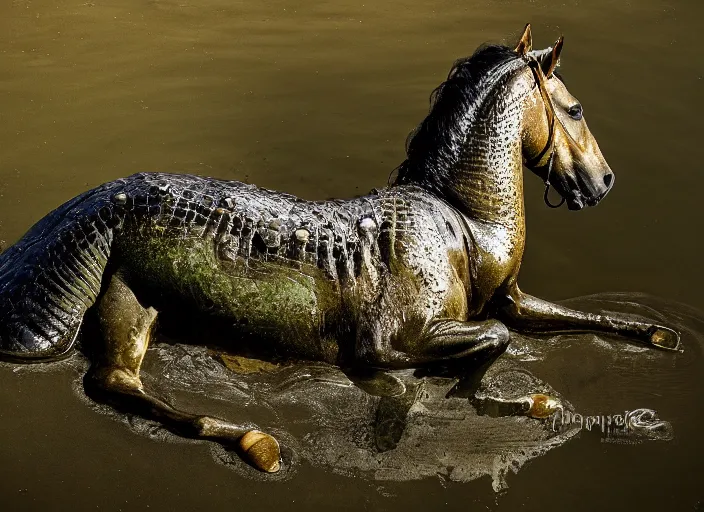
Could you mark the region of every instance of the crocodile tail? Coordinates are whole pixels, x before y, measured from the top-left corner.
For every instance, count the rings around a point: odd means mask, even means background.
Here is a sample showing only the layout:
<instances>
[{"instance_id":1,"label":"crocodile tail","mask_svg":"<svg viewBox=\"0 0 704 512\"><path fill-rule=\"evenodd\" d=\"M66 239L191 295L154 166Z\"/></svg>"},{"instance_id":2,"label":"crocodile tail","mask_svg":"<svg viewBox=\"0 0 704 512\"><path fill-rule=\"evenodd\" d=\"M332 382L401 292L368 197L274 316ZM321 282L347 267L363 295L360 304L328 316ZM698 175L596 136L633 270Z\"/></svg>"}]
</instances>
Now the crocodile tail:
<instances>
[{"instance_id":1,"label":"crocodile tail","mask_svg":"<svg viewBox=\"0 0 704 512\"><path fill-rule=\"evenodd\" d=\"M119 220L110 199L110 189L121 184L112 182L85 193L64 204L35 224L21 240L0 255L0 356L6 359L37 360L56 358L68 353L73 346L85 312L95 301L100 292L102 278L110 253L114 228Z\"/></svg>"}]
</instances>

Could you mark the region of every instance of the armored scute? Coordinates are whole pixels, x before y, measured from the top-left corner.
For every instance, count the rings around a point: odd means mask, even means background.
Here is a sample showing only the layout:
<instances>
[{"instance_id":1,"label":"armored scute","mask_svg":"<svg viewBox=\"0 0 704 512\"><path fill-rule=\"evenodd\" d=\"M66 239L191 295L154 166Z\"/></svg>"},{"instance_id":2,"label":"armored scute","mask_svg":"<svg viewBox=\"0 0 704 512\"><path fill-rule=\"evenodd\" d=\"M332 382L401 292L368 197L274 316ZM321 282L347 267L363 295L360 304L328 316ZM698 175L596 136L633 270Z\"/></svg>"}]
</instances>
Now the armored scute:
<instances>
[{"instance_id":1,"label":"armored scute","mask_svg":"<svg viewBox=\"0 0 704 512\"><path fill-rule=\"evenodd\" d=\"M190 437L240 441L240 450L255 467L269 472L280 469L277 440L248 426L180 411L145 390L138 375L159 311L201 326L218 319L227 350L238 351L244 346L265 345L278 355L317 359L347 366L442 369L485 368L509 346L509 328L521 331L593 330L628 336L660 348L677 349L680 336L669 328L620 315L582 313L524 294L516 284L524 248L523 163L543 179L561 195L571 210L596 205L613 186L613 175L583 119L581 106L554 72L562 49L562 38L546 50L533 52L529 26L515 49L491 45L456 63L446 81L437 89L431 110L409 141L407 155L392 186L370 195L346 201L311 202L241 183L185 175L140 174L108 183L73 199L42 219L17 243L0 256L0 355L17 360L49 359L69 352L88 309L93 307L99 332L84 341L93 364L86 382L96 400L123 401L138 412ZM557 399L536 393L509 399L482 398L502 413L546 417L561 407Z\"/></svg>"},{"instance_id":2,"label":"armored scute","mask_svg":"<svg viewBox=\"0 0 704 512\"><path fill-rule=\"evenodd\" d=\"M350 201L311 202L246 184L185 175L139 174L104 185L67 203L39 222L21 241L2 255L0 290L4 312L9 312L1 326L3 352L16 356L54 357L67 351L74 340L84 314L100 294L102 276L109 262L132 288L155 305L186 307L220 317L233 325L233 345L242 344L246 339L275 341L283 352L337 363L342 354L337 341L349 341L348 353L354 350L355 312L372 306L393 265L414 275L405 310L407 315L448 316L466 308L462 297L446 300L452 292L445 280L450 268L446 255L449 250L461 255L469 242L460 216L443 201L415 186L396 187ZM412 304L420 289L426 289L438 298L426 304Z\"/></svg>"}]
</instances>

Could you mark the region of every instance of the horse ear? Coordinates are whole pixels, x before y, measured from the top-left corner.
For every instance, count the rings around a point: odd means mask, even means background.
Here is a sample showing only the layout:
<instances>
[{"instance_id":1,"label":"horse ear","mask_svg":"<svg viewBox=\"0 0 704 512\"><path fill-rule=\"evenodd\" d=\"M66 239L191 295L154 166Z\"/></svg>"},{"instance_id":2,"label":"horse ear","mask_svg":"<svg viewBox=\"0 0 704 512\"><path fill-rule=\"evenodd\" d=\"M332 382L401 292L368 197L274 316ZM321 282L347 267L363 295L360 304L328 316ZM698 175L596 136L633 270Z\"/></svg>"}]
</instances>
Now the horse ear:
<instances>
[{"instance_id":1,"label":"horse ear","mask_svg":"<svg viewBox=\"0 0 704 512\"><path fill-rule=\"evenodd\" d=\"M530 23L527 23L524 29L523 35L521 37L514 51L521 56L525 56L528 52L532 50L532 39L531 28Z\"/></svg>"},{"instance_id":2,"label":"horse ear","mask_svg":"<svg viewBox=\"0 0 704 512\"><path fill-rule=\"evenodd\" d=\"M553 73L555 69L559 64L560 55L563 47L564 36L560 36L560 37L555 43L549 56L541 61L541 67L546 78L550 78Z\"/></svg>"}]
</instances>

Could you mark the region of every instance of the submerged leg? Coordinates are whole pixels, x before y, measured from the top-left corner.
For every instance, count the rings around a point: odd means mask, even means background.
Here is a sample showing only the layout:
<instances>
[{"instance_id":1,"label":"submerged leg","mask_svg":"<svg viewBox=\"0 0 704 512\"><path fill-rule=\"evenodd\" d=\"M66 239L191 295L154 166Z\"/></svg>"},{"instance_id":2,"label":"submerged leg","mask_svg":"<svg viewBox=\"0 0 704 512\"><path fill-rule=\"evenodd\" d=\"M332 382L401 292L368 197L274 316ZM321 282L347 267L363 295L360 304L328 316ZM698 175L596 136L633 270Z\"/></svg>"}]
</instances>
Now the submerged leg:
<instances>
[{"instance_id":1,"label":"submerged leg","mask_svg":"<svg viewBox=\"0 0 704 512\"><path fill-rule=\"evenodd\" d=\"M486 360L492 356L497 357L505 350L509 341L509 331L502 323L496 320L466 322L444 319L432 322L420 332L411 328L390 340L383 335L384 329L378 326L359 333L356 354L358 359L368 366L387 368L415 368L439 365L453 366L460 361L464 364L470 359Z\"/></svg>"},{"instance_id":2,"label":"submerged leg","mask_svg":"<svg viewBox=\"0 0 704 512\"><path fill-rule=\"evenodd\" d=\"M541 394L532 394L510 400L488 396L479 398L475 395L488 368L508 347L510 336L508 330L502 323L495 320L464 322L453 320L437 320L429 325L415 342L404 347L406 353L413 363L427 365L441 365L450 367L455 374L458 369L464 375L450 393L455 396L464 396L469 398L480 413L503 416L514 415L524 415L536 418L543 418L549 416L562 406L557 399Z\"/></svg>"},{"instance_id":3,"label":"submerged leg","mask_svg":"<svg viewBox=\"0 0 704 512\"><path fill-rule=\"evenodd\" d=\"M127 285L115 274L98 305L98 314L103 343L95 352L95 359L87 382L93 386L92 391L101 399L112 402L121 408L135 412L146 418L158 420L172 430L189 437L216 440L223 442L238 442L239 449L248 461L261 471L276 472L280 467L280 449L278 443L272 436L250 428L233 424L217 418L186 413L173 408L170 404L151 395L143 387L139 374L142 361L147 349L151 332L158 313L152 308L143 308Z\"/></svg>"},{"instance_id":4,"label":"submerged leg","mask_svg":"<svg viewBox=\"0 0 704 512\"><path fill-rule=\"evenodd\" d=\"M671 329L660 325L636 320L626 315L612 314L598 314L584 313L551 303L523 293L516 287L509 295L509 303L499 311L499 318L509 327L516 330L525 332L594 331L616 334L632 338L662 349L678 350L680 338L678 333Z\"/></svg>"}]
</instances>

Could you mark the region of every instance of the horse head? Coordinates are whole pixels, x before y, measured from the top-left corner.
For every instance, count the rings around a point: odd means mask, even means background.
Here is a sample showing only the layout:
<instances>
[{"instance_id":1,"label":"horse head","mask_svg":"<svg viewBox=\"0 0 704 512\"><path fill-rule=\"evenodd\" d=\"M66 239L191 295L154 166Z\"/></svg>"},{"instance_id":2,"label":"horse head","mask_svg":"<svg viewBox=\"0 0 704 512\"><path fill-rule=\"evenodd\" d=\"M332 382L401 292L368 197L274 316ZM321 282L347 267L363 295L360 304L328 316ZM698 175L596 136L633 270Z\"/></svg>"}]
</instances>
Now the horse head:
<instances>
[{"instance_id":1,"label":"horse head","mask_svg":"<svg viewBox=\"0 0 704 512\"><path fill-rule=\"evenodd\" d=\"M536 85L535 104L525 117L523 139L523 154L526 166L543 179L546 184L545 199L549 206L548 191L551 184L572 210L578 210L586 206L594 206L606 195L613 185L614 176L586 122L581 104L567 89L561 77L555 70L558 65L563 46L563 37L559 38L553 46L546 49L533 51L531 29L528 23L515 51L526 60L533 73Z\"/></svg>"}]
</instances>

